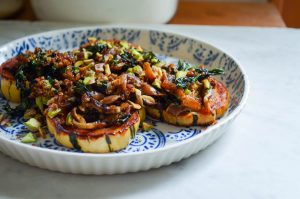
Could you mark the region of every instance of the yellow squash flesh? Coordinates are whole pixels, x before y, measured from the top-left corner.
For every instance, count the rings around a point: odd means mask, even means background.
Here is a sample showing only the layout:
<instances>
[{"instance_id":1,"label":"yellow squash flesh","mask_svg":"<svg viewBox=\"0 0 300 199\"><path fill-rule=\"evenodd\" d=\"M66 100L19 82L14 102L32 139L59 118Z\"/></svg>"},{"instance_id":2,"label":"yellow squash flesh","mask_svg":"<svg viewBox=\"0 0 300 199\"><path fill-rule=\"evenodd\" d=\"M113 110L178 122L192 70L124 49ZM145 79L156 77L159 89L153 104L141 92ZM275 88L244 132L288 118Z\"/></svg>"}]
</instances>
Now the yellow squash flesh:
<instances>
[{"instance_id":1,"label":"yellow squash flesh","mask_svg":"<svg viewBox=\"0 0 300 199\"><path fill-rule=\"evenodd\" d=\"M61 126L58 128L53 119L46 117L47 123L48 128L51 134L53 134L58 142L64 146L68 148L77 148L84 152L97 153L106 153L120 150L126 148L129 143L131 139L133 139L135 135L139 128L140 118L136 112L131 116L136 118L130 118L126 123L118 127L105 128L92 130L88 133L84 135L76 133L76 129L74 132L68 132ZM131 124L126 124L128 121Z\"/></svg>"},{"instance_id":2,"label":"yellow squash flesh","mask_svg":"<svg viewBox=\"0 0 300 199\"><path fill-rule=\"evenodd\" d=\"M194 126L201 125L199 126L208 125L214 123L216 120L224 115L228 109L230 102L230 94L226 88L220 83L218 83L219 88L222 87L222 89L216 89L214 90L215 96L213 97L223 99L221 105L218 105L218 108L215 109L210 111L211 112L205 111L200 111L198 112L192 111L188 113L180 115L174 115L170 113L165 110L160 110L156 108L152 107L146 107L147 114L156 119L161 120L170 124L176 125L179 126ZM212 102L210 103L214 103L216 102Z\"/></svg>"},{"instance_id":3,"label":"yellow squash flesh","mask_svg":"<svg viewBox=\"0 0 300 199\"><path fill-rule=\"evenodd\" d=\"M20 91L17 87L16 85L16 81L14 80L10 80L2 77L1 80L1 89L2 93L6 100L10 101L11 102L19 103L21 100Z\"/></svg>"}]
</instances>

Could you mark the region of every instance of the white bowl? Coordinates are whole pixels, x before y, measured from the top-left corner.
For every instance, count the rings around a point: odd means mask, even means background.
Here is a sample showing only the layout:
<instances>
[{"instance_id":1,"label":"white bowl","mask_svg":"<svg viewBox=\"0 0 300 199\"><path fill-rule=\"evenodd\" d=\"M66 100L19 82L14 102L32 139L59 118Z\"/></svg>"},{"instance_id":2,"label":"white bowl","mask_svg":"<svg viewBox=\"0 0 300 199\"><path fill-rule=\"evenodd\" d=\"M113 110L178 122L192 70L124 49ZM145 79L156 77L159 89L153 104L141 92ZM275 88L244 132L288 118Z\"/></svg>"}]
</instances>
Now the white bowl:
<instances>
[{"instance_id":1,"label":"white bowl","mask_svg":"<svg viewBox=\"0 0 300 199\"><path fill-rule=\"evenodd\" d=\"M18 137L28 131L22 123L22 118L16 118L12 120L12 127L6 127L0 126L0 150L4 153L23 162L42 168L64 172L87 174L109 174L131 172L156 168L176 162L188 157L210 145L224 133L229 125L245 105L249 89L247 77L245 73L238 63L224 52L204 42L181 35L155 30L125 28L103 27L84 27L82 28L66 29L42 33L25 37L7 44L0 48L0 63L9 58L27 50L32 50L36 47L62 50L76 48L81 44L86 42L87 37L97 37L103 39L120 39L139 44L146 49L151 50L160 55L159 58L163 60L172 61L176 57L187 61L194 64L205 64L207 68L220 67L224 68L225 74L219 78L227 87L231 95L231 100L228 113L213 125L206 128L200 127L194 127L184 128L166 124L155 121L153 130L146 132L139 131L127 148L116 153L104 154L90 154L65 148L60 145L51 137L45 139L41 139L33 145L30 145L21 143ZM0 97L0 112L2 112L6 101Z\"/></svg>"},{"instance_id":2,"label":"white bowl","mask_svg":"<svg viewBox=\"0 0 300 199\"><path fill-rule=\"evenodd\" d=\"M39 19L53 21L66 21L89 22L112 23L110 22L119 23L166 23L171 19L176 11L178 0L31 0L34 11L36 15Z\"/></svg>"}]
</instances>

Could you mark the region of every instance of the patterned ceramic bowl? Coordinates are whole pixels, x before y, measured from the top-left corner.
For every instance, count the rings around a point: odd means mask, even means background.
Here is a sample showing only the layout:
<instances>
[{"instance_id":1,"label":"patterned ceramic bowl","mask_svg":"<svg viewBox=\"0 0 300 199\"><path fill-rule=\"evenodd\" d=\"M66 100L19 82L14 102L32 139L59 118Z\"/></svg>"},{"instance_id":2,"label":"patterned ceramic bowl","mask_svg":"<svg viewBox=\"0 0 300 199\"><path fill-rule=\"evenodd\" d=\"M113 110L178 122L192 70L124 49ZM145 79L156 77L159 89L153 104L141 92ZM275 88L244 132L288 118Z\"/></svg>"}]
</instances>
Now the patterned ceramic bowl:
<instances>
[{"instance_id":1,"label":"patterned ceramic bowl","mask_svg":"<svg viewBox=\"0 0 300 199\"><path fill-rule=\"evenodd\" d=\"M19 141L18 137L27 132L22 123L24 119L20 118L12 119L12 126L8 127L4 127L0 126L0 148L2 152L14 158L32 165L42 168L64 172L87 174L109 174L131 172L156 168L176 162L188 157L196 153L211 144L223 134L228 126L238 114L245 105L249 89L247 77L245 73L237 63L230 56L218 49L206 43L180 35L152 30L124 28L98 27L86 27L82 28L67 29L42 33L22 38L7 44L0 48L0 63L11 57L28 50L32 50L36 47L40 47L46 49L54 49L63 50L76 48L87 41L87 37L95 37L103 39L118 39L125 40L139 44L147 50L151 50L158 54L161 59L170 62L177 62L179 58L185 60L193 64L204 64L207 68L216 67L223 67L226 73L218 79L225 84L231 93L231 101L228 113L215 124L206 128L198 127L183 128L161 123L163 122L153 121L155 128L147 132L138 132L135 139L133 139L127 148L119 152L107 154L89 154L74 150L65 148L55 141L52 136L48 136L47 139L40 140L33 145L24 144ZM0 100L0 111L1 113L6 102L2 97Z\"/></svg>"}]
</instances>

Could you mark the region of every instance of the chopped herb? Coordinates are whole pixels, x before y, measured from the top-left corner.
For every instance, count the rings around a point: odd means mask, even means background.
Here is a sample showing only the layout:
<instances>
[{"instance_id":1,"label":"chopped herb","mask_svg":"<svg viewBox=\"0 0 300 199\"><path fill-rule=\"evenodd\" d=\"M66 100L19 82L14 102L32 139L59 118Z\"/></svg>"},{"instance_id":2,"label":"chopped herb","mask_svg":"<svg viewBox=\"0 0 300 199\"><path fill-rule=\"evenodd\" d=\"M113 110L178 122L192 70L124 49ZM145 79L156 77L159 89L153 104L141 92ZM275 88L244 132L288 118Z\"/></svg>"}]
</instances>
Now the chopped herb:
<instances>
[{"instance_id":1,"label":"chopped herb","mask_svg":"<svg viewBox=\"0 0 300 199\"><path fill-rule=\"evenodd\" d=\"M180 88L184 89L188 87L191 83L198 81L201 81L209 77L210 76L212 76L224 74L224 70L222 69L214 69L210 70L200 68L194 69L200 74L194 77L181 77L176 79L175 82L177 87Z\"/></svg>"},{"instance_id":2,"label":"chopped herb","mask_svg":"<svg viewBox=\"0 0 300 199\"><path fill-rule=\"evenodd\" d=\"M177 70L180 71L186 71L192 68L194 66L192 66L186 62L184 62L180 60L179 59L177 66Z\"/></svg>"},{"instance_id":3,"label":"chopped herb","mask_svg":"<svg viewBox=\"0 0 300 199\"><path fill-rule=\"evenodd\" d=\"M125 51L124 54L120 55L122 60L122 61L126 62L126 67L127 65L126 71L128 69L127 68L131 67L134 67L132 66L136 65L136 60L134 58L129 52Z\"/></svg>"},{"instance_id":4,"label":"chopped herb","mask_svg":"<svg viewBox=\"0 0 300 199\"><path fill-rule=\"evenodd\" d=\"M24 66L23 64L22 66L20 66L15 75L16 81L16 85L18 89L22 89L23 85L23 83L26 79L26 77L23 70Z\"/></svg>"},{"instance_id":5,"label":"chopped herb","mask_svg":"<svg viewBox=\"0 0 300 199\"><path fill-rule=\"evenodd\" d=\"M96 56L97 51L98 53L102 53L103 51L108 49L108 46L105 44L97 43L96 45L92 46L90 46L86 47L86 50L92 52L94 56L95 54Z\"/></svg>"},{"instance_id":6,"label":"chopped herb","mask_svg":"<svg viewBox=\"0 0 300 199\"><path fill-rule=\"evenodd\" d=\"M163 96L161 99L160 105L161 105L163 109L167 108L169 104L174 104L178 105L182 103L180 101L175 95L171 94L169 95L171 96Z\"/></svg>"},{"instance_id":7,"label":"chopped herb","mask_svg":"<svg viewBox=\"0 0 300 199\"><path fill-rule=\"evenodd\" d=\"M26 83L24 83L28 80L27 79L24 73L24 69L26 66L27 65L24 65L20 66L15 75L16 82L16 86L20 91L21 95L21 99L27 99L28 95L29 95L31 90L29 89L31 88L26 88Z\"/></svg>"},{"instance_id":8,"label":"chopped herb","mask_svg":"<svg viewBox=\"0 0 300 199\"><path fill-rule=\"evenodd\" d=\"M54 80L51 76L47 75L49 76L46 76L46 80L48 80L51 85L53 85L55 81Z\"/></svg>"},{"instance_id":9,"label":"chopped herb","mask_svg":"<svg viewBox=\"0 0 300 199\"><path fill-rule=\"evenodd\" d=\"M159 61L155 54L151 51L147 51L149 52L144 52L143 57L145 60L149 61L153 60L151 61L155 61L155 63Z\"/></svg>"},{"instance_id":10,"label":"chopped herb","mask_svg":"<svg viewBox=\"0 0 300 199\"><path fill-rule=\"evenodd\" d=\"M60 67L62 68L58 68L57 71L61 74L62 74L66 73L67 69L67 67Z\"/></svg>"},{"instance_id":11,"label":"chopped herb","mask_svg":"<svg viewBox=\"0 0 300 199\"><path fill-rule=\"evenodd\" d=\"M62 75L57 73L59 72L57 69L54 65L50 64L51 65L46 66L43 68L44 74L44 76L48 77L45 79L50 79L50 77L53 81L52 77L56 77Z\"/></svg>"},{"instance_id":12,"label":"chopped herb","mask_svg":"<svg viewBox=\"0 0 300 199\"><path fill-rule=\"evenodd\" d=\"M108 87L108 81L107 80L103 80L103 82L102 80L100 84L97 84L96 90L102 93L106 93L106 91Z\"/></svg>"},{"instance_id":13,"label":"chopped herb","mask_svg":"<svg viewBox=\"0 0 300 199\"><path fill-rule=\"evenodd\" d=\"M79 81L75 83L74 89L76 93L81 94L81 95L85 93L89 93L90 92L88 88L81 82L80 83Z\"/></svg>"},{"instance_id":14,"label":"chopped herb","mask_svg":"<svg viewBox=\"0 0 300 199\"><path fill-rule=\"evenodd\" d=\"M22 116L27 109L30 108L32 103L28 100L23 100L19 105L14 108L13 108L7 103L4 108L4 109L9 115L16 116Z\"/></svg>"},{"instance_id":15,"label":"chopped herb","mask_svg":"<svg viewBox=\"0 0 300 199\"><path fill-rule=\"evenodd\" d=\"M201 73L196 77L198 81L202 81L204 79L208 78L210 76L223 75L224 73L224 69L220 68L211 69L211 70L206 69L202 68L196 68L195 71L199 73Z\"/></svg>"},{"instance_id":16,"label":"chopped herb","mask_svg":"<svg viewBox=\"0 0 300 199\"><path fill-rule=\"evenodd\" d=\"M117 65L119 61L116 59L112 59L109 63L109 65ZM115 57L114 56L114 58L115 58Z\"/></svg>"},{"instance_id":17,"label":"chopped herb","mask_svg":"<svg viewBox=\"0 0 300 199\"><path fill-rule=\"evenodd\" d=\"M180 88L184 89L188 87L189 85L197 80L195 77L179 77L181 78L177 78L175 81L177 87Z\"/></svg>"},{"instance_id":18,"label":"chopped herb","mask_svg":"<svg viewBox=\"0 0 300 199\"><path fill-rule=\"evenodd\" d=\"M31 60L27 63L27 67L29 71L33 69L33 70L36 69L37 69L37 67L41 64L42 60L36 59L35 60Z\"/></svg>"}]
</instances>

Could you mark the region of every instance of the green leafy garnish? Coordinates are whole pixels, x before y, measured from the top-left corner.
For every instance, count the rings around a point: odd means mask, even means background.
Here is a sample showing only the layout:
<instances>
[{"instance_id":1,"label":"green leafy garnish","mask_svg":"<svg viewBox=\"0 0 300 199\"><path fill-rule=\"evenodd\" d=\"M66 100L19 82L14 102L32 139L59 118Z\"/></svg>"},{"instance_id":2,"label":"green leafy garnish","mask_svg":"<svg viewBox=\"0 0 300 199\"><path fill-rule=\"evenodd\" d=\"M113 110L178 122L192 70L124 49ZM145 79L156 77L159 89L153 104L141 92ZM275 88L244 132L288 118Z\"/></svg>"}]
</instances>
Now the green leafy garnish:
<instances>
[{"instance_id":1,"label":"green leafy garnish","mask_svg":"<svg viewBox=\"0 0 300 199\"><path fill-rule=\"evenodd\" d=\"M75 82L74 91L79 94L81 94L81 95L85 93L89 93L90 92L88 88L86 87L87 86L82 83L84 82L77 81L79 82Z\"/></svg>"},{"instance_id":2,"label":"green leafy garnish","mask_svg":"<svg viewBox=\"0 0 300 199\"><path fill-rule=\"evenodd\" d=\"M199 81L203 81L201 80L208 78L210 76L223 75L224 73L224 69L220 68L217 68L209 70L205 68L196 68L195 71L199 73L201 73L197 76L197 80Z\"/></svg>"},{"instance_id":3,"label":"green leafy garnish","mask_svg":"<svg viewBox=\"0 0 300 199\"><path fill-rule=\"evenodd\" d=\"M149 52L145 51L143 54L144 61L145 60L153 62L151 63L155 63L159 62L158 58L156 56L152 51L147 51Z\"/></svg>"},{"instance_id":4,"label":"green leafy garnish","mask_svg":"<svg viewBox=\"0 0 300 199\"><path fill-rule=\"evenodd\" d=\"M100 84L97 84L97 86L96 90L102 93L106 93L106 91L108 87L108 81L107 80L103 80L103 82L102 80Z\"/></svg>"},{"instance_id":5,"label":"green leafy garnish","mask_svg":"<svg viewBox=\"0 0 300 199\"><path fill-rule=\"evenodd\" d=\"M99 53L101 53L105 50L109 48L108 47L107 44L102 44L98 43L95 45L86 47L86 50L92 52L94 56L97 52Z\"/></svg>"},{"instance_id":6,"label":"green leafy garnish","mask_svg":"<svg viewBox=\"0 0 300 199\"><path fill-rule=\"evenodd\" d=\"M181 78L177 78L175 81L177 87L180 88L184 89L188 87L189 85L197 80L195 77L179 77Z\"/></svg>"},{"instance_id":7,"label":"green leafy garnish","mask_svg":"<svg viewBox=\"0 0 300 199\"><path fill-rule=\"evenodd\" d=\"M181 60L179 60L177 66L177 70L180 71L186 71L192 68L194 66L192 66L186 62L185 62Z\"/></svg>"},{"instance_id":8,"label":"green leafy garnish","mask_svg":"<svg viewBox=\"0 0 300 199\"><path fill-rule=\"evenodd\" d=\"M16 81L16 85L18 89L22 89L23 87L23 83L26 79L26 77L23 70L24 65L22 65L17 71L15 75Z\"/></svg>"},{"instance_id":9,"label":"green leafy garnish","mask_svg":"<svg viewBox=\"0 0 300 199\"><path fill-rule=\"evenodd\" d=\"M14 108L13 108L7 103L4 107L4 109L9 115L14 116L22 116L27 109L30 108L32 103L28 100L23 100L19 105Z\"/></svg>"},{"instance_id":10,"label":"green leafy garnish","mask_svg":"<svg viewBox=\"0 0 300 199\"><path fill-rule=\"evenodd\" d=\"M224 70L220 68L213 69L211 70L199 68L196 68L195 71L199 73L197 76L193 77L181 77L176 79L175 82L177 87L180 88L184 89L186 88L192 83L197 81L201 81L209 77L210 76L220 75L224 74Z\"/></svg>"},{"instance_id":11,"label":"green leafy garnish","mask_svg":"<svg viewBox=\"0 0 300 199\"><path fill-rule=\"evenodd\" d=\"M128 70L126 69L130 67L134 67L132 66L136 65L136 61L135 59L129 52L125 51L124 54L120 55L123 62L127 62L126 63L127 68L125 69Z\"/></svg>"}]
</instances>

